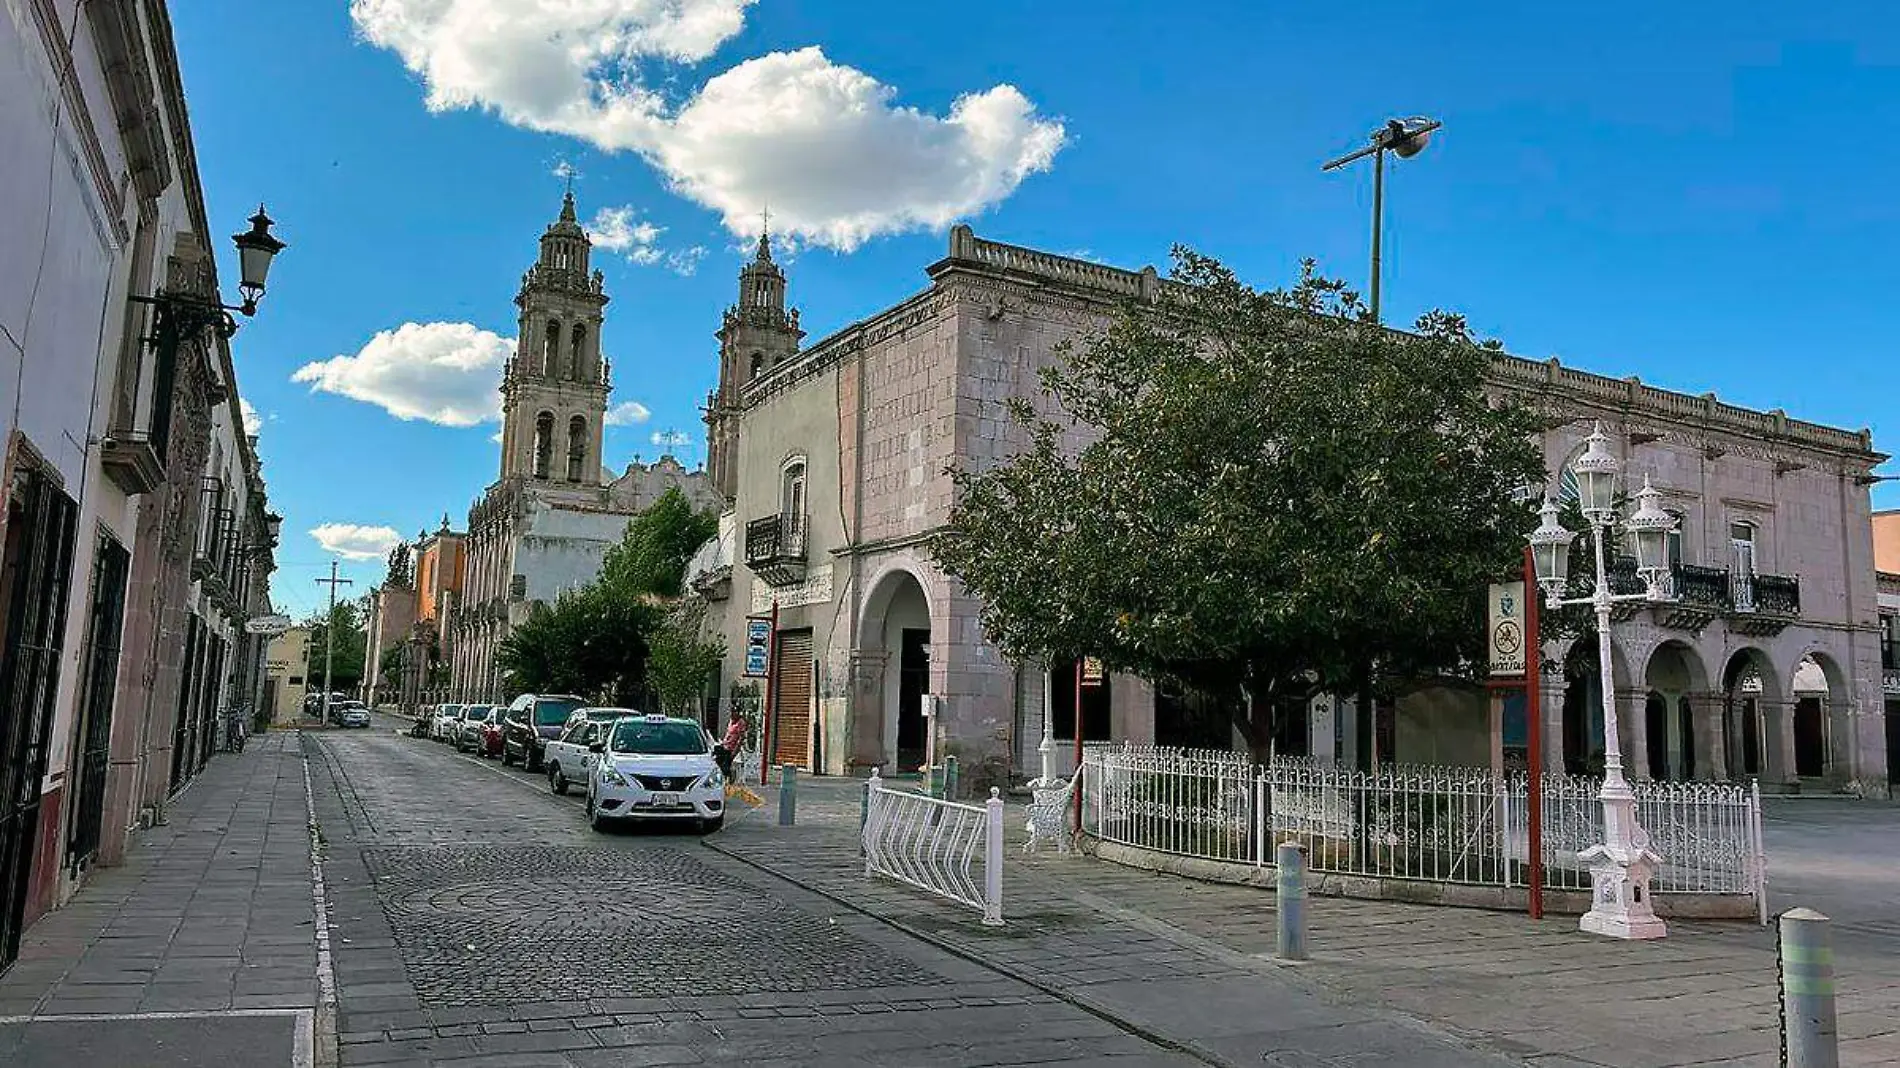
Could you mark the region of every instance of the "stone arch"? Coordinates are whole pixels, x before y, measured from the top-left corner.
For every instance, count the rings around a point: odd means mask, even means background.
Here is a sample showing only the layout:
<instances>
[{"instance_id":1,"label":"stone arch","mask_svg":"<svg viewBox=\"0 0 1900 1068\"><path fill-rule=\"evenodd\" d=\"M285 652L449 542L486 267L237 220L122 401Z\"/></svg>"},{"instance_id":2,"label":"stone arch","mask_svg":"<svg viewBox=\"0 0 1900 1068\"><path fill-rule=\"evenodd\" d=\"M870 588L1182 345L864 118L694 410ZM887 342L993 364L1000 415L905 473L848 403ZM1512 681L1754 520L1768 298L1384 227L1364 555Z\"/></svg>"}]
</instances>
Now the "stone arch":
<instances>
[{"instance_id":1,"label":"stone arch","mask_svg":"<svg viewBox=\"0 0 1900 1068\"><path fill-rule=\"evenodd\" d=\"M1669 638L1657 644L1646 659L1642 684L1641 725L1635 724L1633 712L1630 750L1642 773L1653 779L1679 781L1724 777L1725 763L1716 760L1718 726L1713 723L1714 710L1709 707L1710 679L1701 656L1691 644L1678 638Z\"/></svg>"},{"instance_id":2,"label":"stone arch","mask_svg":"<svg viewBox=\"0 0 1900 1068\"><path fill-rule=\"evenodd\" d=\"M582 381L587 364L587 326L582 323L577 323L572 326L567 378L574 381Z\"/></svg>"},{"instance_id":3,"label":"stone arch","mask_svg":"<svg viewBox=\"0 0 1900 1068\"><path fill-rule=\"evenodd\" d=\"M931 650L937 636L932 632L933 606L922 570L898 561L883 568L868 583L859 619L854 657L859 666L853 697L855 707L854 748L874 762L903 771L913 770L925 760L926 740L922 697L931 690Z\"/></svg>"},{"instance_id":4,"label":"stone arch","mask_svg":"<svg viewBox=\"0 0 1900 1068\"><path fill-rule=\"evenodd\" d=\"M588 456L588 424L585 416L575 415L570 418L567 430L567 480L571 482L579 482L583 480Z\"/></svg>"},{"instance_id":5,"label":"stone arch","mask_svg":"<svg viewBox=\"0 0 1900 1068\"><path fill-rule=\"evenodd\" d=\"M1561 666L1563 682L1559 727L1563 770L1570 774L1601 774L1603 767L1603 730L1601 677L1596 636L1592 632L1572 641L1555 659ZM1615 693L1628 693L1634 685L1627 652L1619 643L1611 642L1612 687ZM1626 730L1623 750L1629 748Z\"/></svg>"},{"instance_id":6,"label":"stone arch","mask_svg":"<svg viewBox=\"0 0 1900 1068\"><path fill-rule=\"evenodd\" d=\"M540 366L540 372L543 377L549 377L555 374L560 344L561 327L558 319L550 318L545 322Z\"/></svg>"},{"instance_id":7,"label":"stone arch","mask_svg":"<svg viewBox=\"0 0 1900 1068\"><path fill-rule=\"evenodd\" d=\"M1775 730L1782 718L1782 687L1772 658L1759 647L1749 645L1736 648L1728 654L1720 676L1723 732L1727 767L1733 777L1766 776L1778 737Z\"/></svg>"},{"instance_id":8,"label":"stone arch","mask_svg":"<svg viewBox=\"0 0 1900 1068\"><path fill-rule=\"evenodd\" d=\"M1818 644L1808 644L1788 675L1788 689L1791 702L1791 770L1795 778L1846 778L1850 757L1848 746L1851 723L1848 717L1852 692L1850 678L1831 649Z\"/></svg>"},{"instance_id":9,"label":"stone arch","mask_svg":"<svg viewBox=\"0 0 1900 1068\"><path fill-rule=\"evenodd\" d=\"M554 417L551 411L543 410L536 416L532 458L532 476L539 479L549 479L554 433Z\"/></svg>"}]
</instances>

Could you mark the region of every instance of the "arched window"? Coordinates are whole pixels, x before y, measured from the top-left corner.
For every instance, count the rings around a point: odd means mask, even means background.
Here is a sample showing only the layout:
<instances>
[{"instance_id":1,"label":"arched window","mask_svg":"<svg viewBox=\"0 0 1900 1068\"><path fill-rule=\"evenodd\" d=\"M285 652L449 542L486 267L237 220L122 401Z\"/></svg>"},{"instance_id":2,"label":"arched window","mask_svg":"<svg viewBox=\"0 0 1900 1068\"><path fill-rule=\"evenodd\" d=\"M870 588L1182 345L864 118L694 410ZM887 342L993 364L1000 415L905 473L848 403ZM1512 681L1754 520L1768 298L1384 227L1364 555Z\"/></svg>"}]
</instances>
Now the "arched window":
<instances>
[{"instance_id":1,"label":"arched window","mask_svg":"<svg viewBox=\"0 0 1900 1068\"><path fill-rule=\"evenodd\" d=\"M764 357L762 353L758 352L754 352L750 355L749 364L749 377L756 378L764 368Z\"/></svg>"},{"instance_id":2,"label":"arched window","mask_svg":"<svg viewBox=\"0 0 1900 1068\"><path fill-rule=\"evenodd\" d=\"M560 327L558 320L550 319L546 324L541 365L541 373L544 377L553 375L556 367L559 349Z\"/></svg>"},{"instance_id":3,"label":"arched window","mask_svg":"<svg viewBox=\"0 0 1900 1068\"><path fill-rule=\"evenodd\" d=\"M587 455L587 423L583 416L574 416L570 421L568 431L567 476L570 482L581 482Z\"/></svg>"},{"instance_id":4,"label":"arched window","mask_svg":"<svg viewBox=\"0 0 1900 1068\"><path fill-rule=\"evenodd\" d=\"M802 457L787 462L782 472L781 516L784 529L788 538L803 534L806 521L806 463Z\"/></svg>"},{"instance_id":5,"label":"arched window","mask_svg":"<svg viewBox=\"0 0 1900 1068\"><path fill-rule=\"evenodd\" d=\"M582 380L586 354L586 328L584 324L575 324L572 330L568 378L575 381Z\"/></svg>"},{"instance_id":6,"label":"arched window","mask_svg":"<svg viewBox=\"0 0 1900 1068\"><path fill-rule=\"evenodd\" d=\"M549 478L554 420L552 413L544 411L537 416L535 427L533 466L533 477L540 479Z\"/></svg>"}]
</instances>

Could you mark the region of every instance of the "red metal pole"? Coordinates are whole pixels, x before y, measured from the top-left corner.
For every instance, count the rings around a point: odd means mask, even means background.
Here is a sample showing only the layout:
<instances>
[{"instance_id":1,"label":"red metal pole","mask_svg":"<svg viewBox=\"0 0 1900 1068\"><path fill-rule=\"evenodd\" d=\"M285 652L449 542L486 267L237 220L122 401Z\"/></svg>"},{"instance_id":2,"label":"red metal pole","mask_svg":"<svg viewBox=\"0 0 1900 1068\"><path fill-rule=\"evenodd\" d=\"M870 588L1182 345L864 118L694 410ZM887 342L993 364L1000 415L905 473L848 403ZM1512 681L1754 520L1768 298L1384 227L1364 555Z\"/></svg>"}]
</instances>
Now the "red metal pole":
<instances>
[{"instance_id":1,"label":"red metal pole","mask_svg":"<svg viewBox=\"0 0 1900 1068\"><path fill-rule=\"evenodd\" d=\"M1073 725L1075 766L1073 774L1075 778L1074 791L1074 815L1076 833L1080 833L1083 818L1081 778L1083 765L1083 672L1084 658L1078 657L1075 666L1074 721Z\"/></svg>"},{"instance_id":2,"label":"red metal pole","mask_svg":"<svg viewBox=\"0 0 1900 1068\"><path fill-rule=\"evenodd\" d=\"M1527 794L1529 882L1529 911L1532 919L1543 918L1542 798L1541 794L1543 761L1541 715L1541 645L1539 593L1531 550L1527 545L1524 560L1524 574L1526 626L1525 684L1528 744L1528 775Z\"/></svg>"},{"instance_id":3,"label":"red metal pole","mask_svg":"<svg viewBox=\"0 0 1900 1068\"><path fill-rule=\"evenodd\" d=\"M761 756L760 783L762 787L767 785L771 763L776 757L775 713L777 684L777 638L779 615L779 604L775 598L772 605L771 619L768 638L768 655L763 717L760 736Z\"/></svg>"}]
</instances>

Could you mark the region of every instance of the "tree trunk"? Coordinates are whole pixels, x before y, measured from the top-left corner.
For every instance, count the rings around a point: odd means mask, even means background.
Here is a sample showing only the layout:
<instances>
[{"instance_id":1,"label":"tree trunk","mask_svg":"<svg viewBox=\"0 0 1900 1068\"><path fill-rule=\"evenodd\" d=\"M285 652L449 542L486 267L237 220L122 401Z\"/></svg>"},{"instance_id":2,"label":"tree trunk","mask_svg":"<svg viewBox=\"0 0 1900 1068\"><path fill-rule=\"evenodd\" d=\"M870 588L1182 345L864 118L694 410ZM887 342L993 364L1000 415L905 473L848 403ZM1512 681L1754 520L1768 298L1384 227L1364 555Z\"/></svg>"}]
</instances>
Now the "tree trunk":
<instances>
[{"instance_id":1,"label":"tree trunk","mask_svg":"<svg viewBox=\"0 0 1900 1068\"><path fill-rule=\"evenodd\" d=\"M1241 690L1242 702L1242 712L1237 724L1247 741L1251 760L1257 765L1264 765L1270 762L1272 755L1274 710L1276 703L1270 699L1264 702L1256 702L1252 685L1243 685Z\"/></svg>"}]
</instances>

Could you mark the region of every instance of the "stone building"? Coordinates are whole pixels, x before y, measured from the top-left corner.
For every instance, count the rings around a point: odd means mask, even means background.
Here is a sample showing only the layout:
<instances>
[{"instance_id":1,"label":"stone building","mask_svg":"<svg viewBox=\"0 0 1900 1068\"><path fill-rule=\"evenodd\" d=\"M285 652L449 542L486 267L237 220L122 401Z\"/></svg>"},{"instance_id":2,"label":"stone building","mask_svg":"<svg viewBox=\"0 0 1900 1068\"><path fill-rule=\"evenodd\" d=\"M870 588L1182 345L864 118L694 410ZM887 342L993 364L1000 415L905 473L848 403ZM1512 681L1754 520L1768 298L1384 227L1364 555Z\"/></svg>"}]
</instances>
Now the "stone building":
<instances>
[{"instance_id":1,"label":"stone building","mask_svg":"<svg viewBox=\"0 0 1900 1068\"><path fill-rule=\"evenodd\" d=\"M503 639L534 607L596 578L607 549L621 540L631 517L675 485L697 504L709 505L713 498L705 473L687 470L669 455L651 464L632 463L617 477L603 467L602 440L611 386L611 366L599 349L607 297L601 273L590 269L591 242L577 221L571 192L542 238L538 258L525 274L515 301L520 313L517 350L507 364L501 386L504 416L499 477L469 509L461 596L450 613L450 700L495 701L506 696L496 654Z\"/></svg>"},{"instance_id":2,"label":"stone building","mask_svg":"<svg viewBox=\"0 0 1900 1068\"><path fill-rule=\"evenodd\" d=\"M1900 754L1900 573L1881 570L1877 575L1881 680L1881 689L1883 697L1887 752L1891 769L1896 754ZM1889 776L1889 790L1893 791L1891 770Z\"/></svg>"},{"instance_id":3,"label":"stone building","mask_svg":"<svg viewBox=\"0 0 1900 1068\"><path fill-rule=\"evenodd\" d=\"M277 529L243 417L229 341L234 323L201 312L220 295L212 249L224 239L207 218L166 5L146 0L6 6L0 21L0 259L0 430L7 504L0 518L0 841L0 969L11 960L25 925L68 898L95 865L118 863L136 829L151 822L209 758L219 712L249 706L261 677L263 644L241 636L245 619L266 611Z\"/></svg>"},{"instance_id":4,"label":"stone building","mask_svg":"<svg viewBox=\"0 0 1900 1068\"><path fill-rule=\"evenodd\" d=\"M1876 569L1891 574L1900 574L1900 509L1889 509L1873 513L1874 553Z\"/></svg>"},{"instance_id":5,"label":"stone building","mask_svg":"<svg viewBox=\"0 0 1900 1068\"><path fill-rule=\"evenodd\" d=\"M303 721L305 695L316 682L310 678L310 628L298 626L291 628L271 639L268 648L266 664L266 679L262 707L269 715L272 723L281 726L296 726Z\"/></svg>"},{"instance_id":6,"label":"stone building","mask_svg":"<svg viewBox=\"0 0 1900 1068\"><path fill-rule=\"evenodd\" d=\"M1032 769L1046 716L1065 754L1076 734L1076 666L1010 663L982 638L976 602L938 569L924 545L950 513L952 464L982 466L1024 446L1004 404L1017 396L1045 406L1036 378L1062 341L1100 329L1123 301L1152 299L1161 289L1155 270L1127 271L984 240L959 225L921 292L794 353L797 317L784 309L784 282L763 241L722 328L718 385L708 402L709 464L729 503L719 537L700 552L690 576L729 652L724 678L745 682L749 632L774 618L775 758L835 774L920 764L926 748L925 707L935 706L941 752L958 752L972 785ZM1639 612L1617 630L1616 694L1636 774L1717 779L1756 774L1768 787L1857 784L1869 793L1886 790L1867 473L1880 459L1866 431L1846 432L1542 362L1499 356L1492 386L1552 415L1544 453L1553 472L1567 462L1596 419L1608 426L1631 477L1650 475L1685 521L1675 543L1677 602ZM1324 696L1291 722L1280 748L1358 763L1429 760L1500 764L1522 726L1475 688L1425 685L1372 709ZM1139 679L1117 676L1083 692L1080 732L1089 740L1232 745L1218 718L1211 738L1177 700ZM1585 651L1552 645L1543 703L1552 765L1587 768L1594 737ZM1797 690L1796 676L1824 680L1825 696Z\"/></svg>"}]
</instances>

